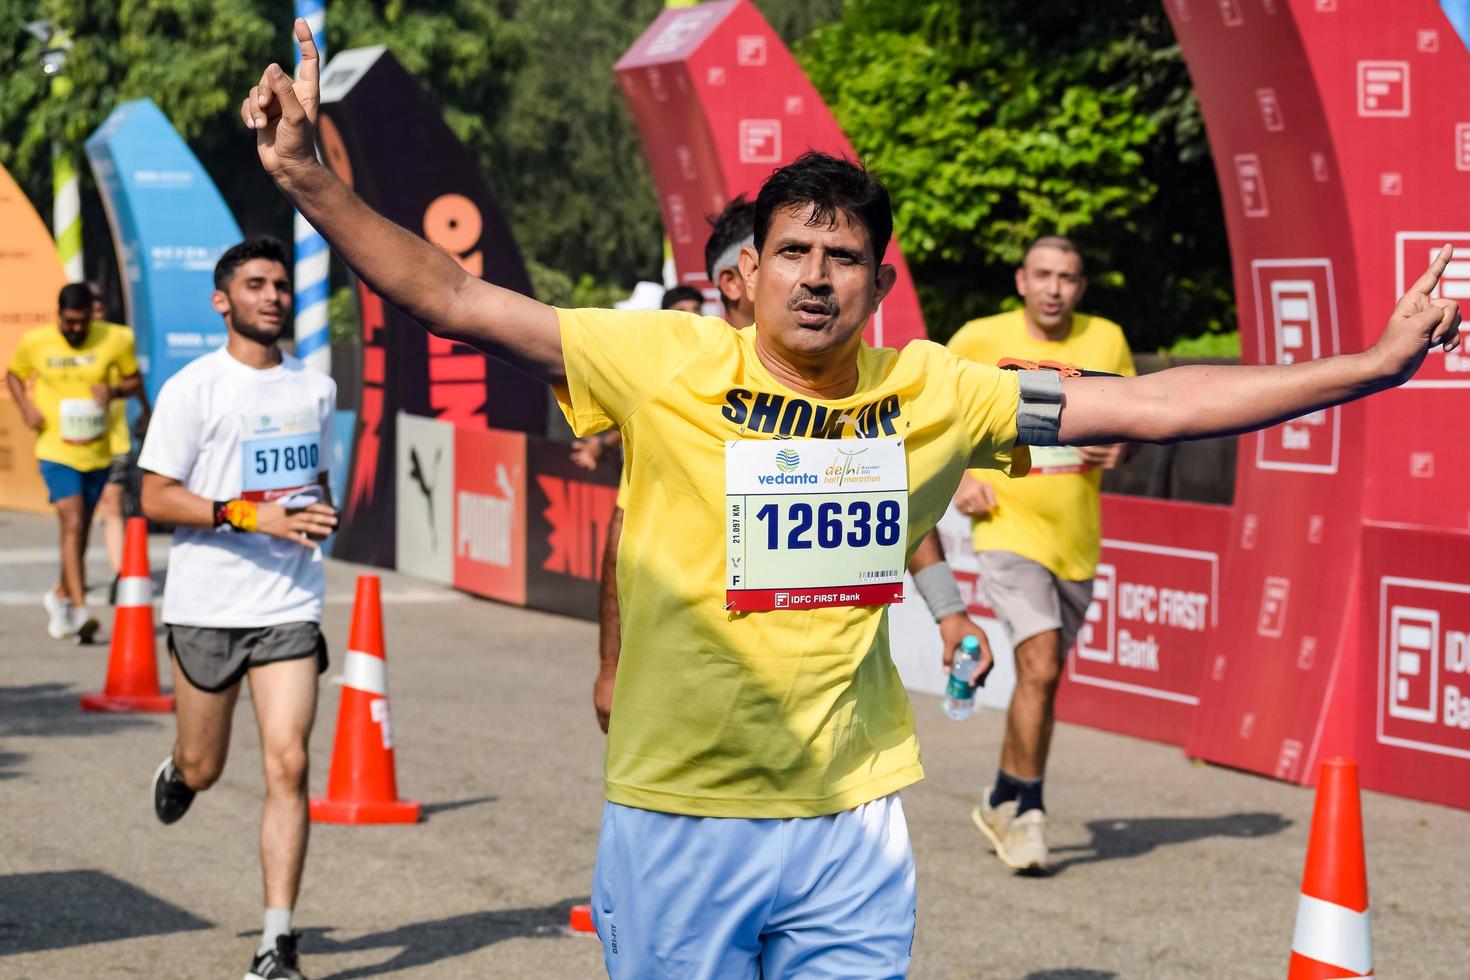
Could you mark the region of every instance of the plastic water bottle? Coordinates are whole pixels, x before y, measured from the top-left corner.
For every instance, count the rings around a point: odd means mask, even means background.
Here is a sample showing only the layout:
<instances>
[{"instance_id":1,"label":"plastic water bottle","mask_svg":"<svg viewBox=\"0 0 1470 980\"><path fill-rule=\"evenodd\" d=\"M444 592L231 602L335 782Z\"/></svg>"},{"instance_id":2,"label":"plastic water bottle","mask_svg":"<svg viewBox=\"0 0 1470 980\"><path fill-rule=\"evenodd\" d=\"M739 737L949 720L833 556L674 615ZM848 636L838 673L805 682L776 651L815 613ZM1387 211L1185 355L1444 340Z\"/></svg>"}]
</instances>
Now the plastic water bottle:
<instances>
[{"instance_id":1,"label":"plastic water bottle","mask_svg":"<svg viewBox=\"0 0 1470 980\"><path fill-rule=\"evenodd\" d=\"M975 702L975 688L969 683L979 666L979 643L977 637L971 635L964 638L954 657L945 695L942 704L943 710L948 717L955 720L965 719L973 713Z\"/></svg>"}]
</instances>

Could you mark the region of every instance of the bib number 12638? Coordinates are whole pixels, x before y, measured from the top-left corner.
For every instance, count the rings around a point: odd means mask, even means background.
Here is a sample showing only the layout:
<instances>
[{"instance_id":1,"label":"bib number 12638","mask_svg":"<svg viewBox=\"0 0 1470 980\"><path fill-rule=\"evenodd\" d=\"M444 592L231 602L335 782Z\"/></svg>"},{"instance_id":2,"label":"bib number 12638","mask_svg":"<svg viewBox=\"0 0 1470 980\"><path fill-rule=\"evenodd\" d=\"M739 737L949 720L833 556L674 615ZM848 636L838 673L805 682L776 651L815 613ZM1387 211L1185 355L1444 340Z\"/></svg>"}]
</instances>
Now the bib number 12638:
<instances>
[{"instance_id":1,"label":"bib number 12638","mask_svg":"<svg viewBox=\"0 0 1470 980\"><path fill-rule=\"evenodd\" d=\"M908 498L906 459L901 438L829 440L738 440L727 443L727 608L743 611L882 604L901 600L906 548Z\"/></svg>"}]
</instances>

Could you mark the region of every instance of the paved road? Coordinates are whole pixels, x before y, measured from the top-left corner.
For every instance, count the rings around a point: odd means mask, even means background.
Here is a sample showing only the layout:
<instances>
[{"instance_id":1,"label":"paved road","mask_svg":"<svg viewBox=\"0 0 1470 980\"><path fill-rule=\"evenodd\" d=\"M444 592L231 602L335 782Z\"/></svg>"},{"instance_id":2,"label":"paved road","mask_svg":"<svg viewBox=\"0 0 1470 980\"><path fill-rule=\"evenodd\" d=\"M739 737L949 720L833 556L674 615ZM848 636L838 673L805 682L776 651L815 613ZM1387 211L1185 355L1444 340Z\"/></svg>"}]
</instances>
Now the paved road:
<instances>
[{"instance_id":1,"label":"paved road","mask_svg":"<svg viewBox=\"0 0 1470 980\"><path fill-rule=\"evenodd\" d=\"M476 600L406 577L382 573L400 790L424 802L429 818L414 827L315 827L298 919L311 978L581 978L601 975L598 941L564 931L568 907L588 898L599 813L601 744L589 703L595 631L587 624ZM973 795L995 761L1002 716L988 711L960 724L943 718L934 697L914 696L929 779L903 793L919 868L920 910L912 976L1095 980L1118 978L1281 977L1285 971L1312 801L1307 791L1244 774L1192 764L1173 748L1068 726L1059 729L1048 795L1059 874L1047 879L1014 879L986 854L967 818ZM164 828L152 816L148 777L172 741L171 717L84 715L76 700L104 680L106 647L77 648L47 639L37 595L54 573L47 520L0 514L0 978L237 977L244 972L261 920L256 848L261 762L248 698L241 698L226 775L179 824ZM1382 974L1414 978L1465 977L1470 899L1469 819L1462 812L1370 794L1365 796L1375 947ZM355 566L330 563L325 629L339 658L347 631ZM335 688L327 687L312 749L314 793L324 788L336 712ZM152 548L160 568L167 544L159 538Z\"/></svg>"}]
</instances>

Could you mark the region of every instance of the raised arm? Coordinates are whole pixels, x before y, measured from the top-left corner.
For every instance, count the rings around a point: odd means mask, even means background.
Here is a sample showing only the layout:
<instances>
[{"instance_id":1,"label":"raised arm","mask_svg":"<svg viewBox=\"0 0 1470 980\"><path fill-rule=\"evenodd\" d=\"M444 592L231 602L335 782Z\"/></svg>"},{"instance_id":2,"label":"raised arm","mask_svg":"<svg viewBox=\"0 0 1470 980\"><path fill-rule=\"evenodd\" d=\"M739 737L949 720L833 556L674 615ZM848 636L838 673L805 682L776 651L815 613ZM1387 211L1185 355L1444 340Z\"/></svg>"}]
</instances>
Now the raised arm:
<instances>
[{"instance_id":1,"label":"raised arm","mask_svg":"<svg viewBox=\"0 0 1470 980\"><path fill-rule=\"evenodd\" d=\"M1136 378L1088 377L1063 380L1059 442L1070 446L1133 441L1163 443L1242 433L1259 429L1400 385L1412 377L1431 348L1440 344L1447 352L1459 347L1460 314L1456 302L1431 296L1454 251L1447 244L1424 274L1399 301L1378 341L1367 351L1286 365L1178 367Z\"/></svg>"},{"instance_id":2,"label":"raised arm","mask_svg":"<svg viewBox=\"0 0 1470 980\"><path fill-rule=\"evenodd\" d=\"M242 120L256 134L257 150L263 167L295 206L327 240L333 249L373 290L439 336L463 342L509 361L550 383L564 379L559 327L555 311L540 302L468 275L447 253L377 214L317 160L315 125L319 107L319 66L317 50L305 20L297 19L293 28L301 48L300 78L294 82L275 64L269 65L240 107Z\"/></svg>"}]
</instances>

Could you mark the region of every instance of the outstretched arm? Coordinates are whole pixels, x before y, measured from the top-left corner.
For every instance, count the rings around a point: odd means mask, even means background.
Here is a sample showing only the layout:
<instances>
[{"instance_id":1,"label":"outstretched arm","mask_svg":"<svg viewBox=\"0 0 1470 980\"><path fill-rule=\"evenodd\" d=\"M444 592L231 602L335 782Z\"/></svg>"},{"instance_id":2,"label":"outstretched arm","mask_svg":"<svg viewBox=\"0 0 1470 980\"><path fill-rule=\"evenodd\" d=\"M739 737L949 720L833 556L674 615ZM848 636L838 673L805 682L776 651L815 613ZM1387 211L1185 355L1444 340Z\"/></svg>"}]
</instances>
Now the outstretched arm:
<instances>
[{"instance_id":1,"label":"outstretched arm","mask_svg":"<svg viewBox=\"0 0 1470 980\"><path fill-rule=\"evenodd\" d=\"M557 382L564 378L559 326L555 310L526 296L492 285L466 273L449 254L377 214L319 162L316 153L316 121L319 105L319 61L312 35L303 18L296 20L294 29L301 48L300 78L294 82L275 64L270 64L241 106L241 119L255 134L260 162L278 186L357 275L379 294L439 336L461 341L509 361L546 381Z\"/></svg>"},{"instance_id":2,"label":"outstretched arm","mask_svg":"<svg viewBox=\"0 0 1470 980\"><path fill-rule=\"evenodd\" d=\"M1240 366L1186 366L1135 378L1093 377L1070 378L1063 380L1059 442L1067 446L1131 441L1163 443L1242 433L1262 428L1397 386L1410 379L1434 345L1449 351L1459 346L1460 315L1456 302L1431 296L1454 251L1447 244L1424 274L1399 301L1378 341L1367 351L1284 365Z\"/></svg>"}]
</instances>

